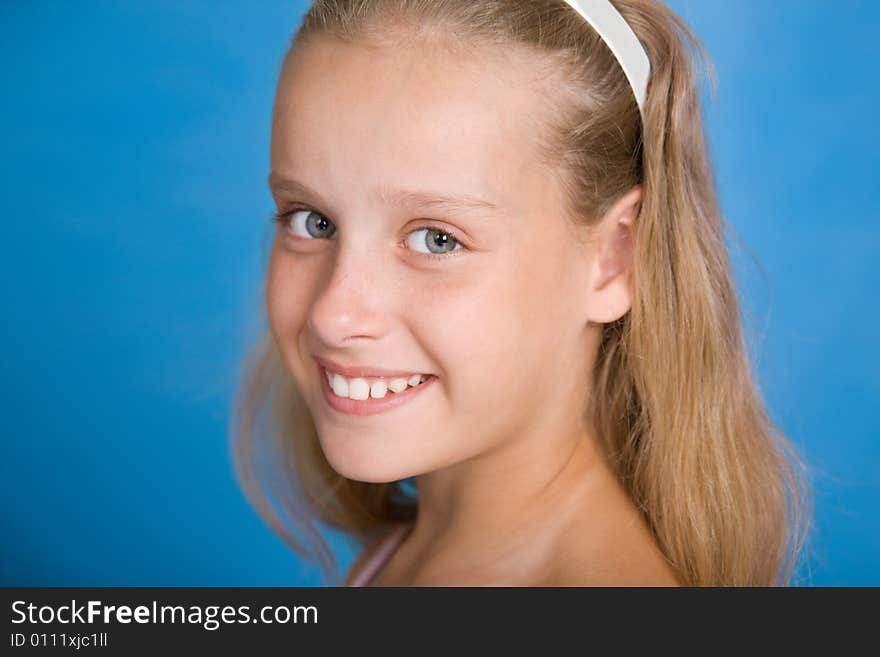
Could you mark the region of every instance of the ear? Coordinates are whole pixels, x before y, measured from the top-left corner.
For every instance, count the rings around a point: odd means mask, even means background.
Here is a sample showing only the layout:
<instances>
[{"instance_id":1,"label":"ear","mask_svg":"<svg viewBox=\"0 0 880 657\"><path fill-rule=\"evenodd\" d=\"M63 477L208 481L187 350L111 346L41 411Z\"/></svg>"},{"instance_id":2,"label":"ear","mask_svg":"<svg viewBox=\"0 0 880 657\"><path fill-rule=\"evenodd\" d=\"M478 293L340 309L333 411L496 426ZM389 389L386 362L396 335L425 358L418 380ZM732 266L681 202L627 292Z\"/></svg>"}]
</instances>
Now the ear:
<instances>
[{"instance_id":1,"label":"ear","mask_svg":"<svg viewBox=\"0 0 880 657\"><path fill-rule=\"evenodd\" d=\"M595 254L593 264L588 315L590 321L601 324L613 322L627 313L632 305L633 295L632 276L634 252L635 223L641 207L642 193L642 186L636 186L619 199L594 228L593 239Z\"/></svg>"}]
</instances>

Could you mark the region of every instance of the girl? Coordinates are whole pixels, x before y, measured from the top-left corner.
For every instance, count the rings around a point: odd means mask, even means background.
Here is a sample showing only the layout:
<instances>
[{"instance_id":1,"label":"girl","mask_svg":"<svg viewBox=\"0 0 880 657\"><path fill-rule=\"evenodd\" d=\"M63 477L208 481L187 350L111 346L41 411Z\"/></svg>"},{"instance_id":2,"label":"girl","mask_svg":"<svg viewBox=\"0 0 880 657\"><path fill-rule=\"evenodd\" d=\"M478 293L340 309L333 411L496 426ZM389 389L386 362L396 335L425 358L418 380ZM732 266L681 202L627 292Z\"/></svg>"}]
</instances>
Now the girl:
<instances>
[{"instance_id":1,"label":"girl","mask_svg":"<svg viewBox=\"0 0 880 657\"><path fill-rule=\"evenodd\" d=\"M796 455L768 417L751 374L704 135L692 51L705 55L689 28L658 0L315 0L294 38L279 77L272 129L270 186L278 209L265 293L269 329L248 362L239 404L234 444L238 475L252 503L295 550L322 563L331 581L338 581L333 555L316 529L320 520L367 545L344 581L357 585L769 585L789 582L806 526L806 493Z\"/></svg>"}]
</instances>

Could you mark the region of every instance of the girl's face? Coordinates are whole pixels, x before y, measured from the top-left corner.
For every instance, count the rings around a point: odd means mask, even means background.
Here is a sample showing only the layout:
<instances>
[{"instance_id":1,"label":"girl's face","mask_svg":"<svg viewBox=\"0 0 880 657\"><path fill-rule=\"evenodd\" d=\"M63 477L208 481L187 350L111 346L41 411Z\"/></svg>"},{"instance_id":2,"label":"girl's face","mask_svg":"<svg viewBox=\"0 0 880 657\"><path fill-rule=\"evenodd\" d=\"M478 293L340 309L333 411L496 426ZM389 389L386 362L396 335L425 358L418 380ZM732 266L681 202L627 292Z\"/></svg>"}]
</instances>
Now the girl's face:
<instances>
[{"instance_id":1,"label":"girl's face","mask_svg":"<svg viewBox=\"0 0 880 657\"><path fill-rule=\"evenodd\" d=\"M539 166L530 138L540 117L541 82L530 81L527 66L488 53L468 58L427 46L413 51L369 49L322 39L310 44L287 63L278 86L272 134L270 186L280 213L294 209L288 225L279 224L272 249L266 293L269 323L286 363L311 412L328 462L342 475L359 481L385 482L429 472L494 452L559 439L559 432L578 430L598 328L589 321L596 301L589 292L595 273L593 249L564 216L563 197L551 173ZM317 356L345 366L373 367L437 377L405 404L374 415L342 413L326 401ZM469 204L432 201L431 195L466 198Z\"/></svg>"}]
</instances>

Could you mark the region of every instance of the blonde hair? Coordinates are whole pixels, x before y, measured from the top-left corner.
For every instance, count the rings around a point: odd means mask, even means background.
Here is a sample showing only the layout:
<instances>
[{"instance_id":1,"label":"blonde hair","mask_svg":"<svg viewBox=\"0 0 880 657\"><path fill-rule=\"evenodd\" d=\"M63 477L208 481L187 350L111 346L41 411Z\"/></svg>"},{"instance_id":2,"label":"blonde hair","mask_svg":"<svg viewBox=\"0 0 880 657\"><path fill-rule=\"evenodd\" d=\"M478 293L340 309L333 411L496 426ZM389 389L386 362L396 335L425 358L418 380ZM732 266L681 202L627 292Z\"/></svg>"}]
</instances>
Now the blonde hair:
<instances>
[{"instance_id":1,"label":"blonde hair","mask_svg":"<svg viewBox=\"0 0 880 657\"><path fill-rule=\"evenodd\" d=\"M311 39L328 36L345 42L392 46L410 38L435 35L452 45L526 48L559 77L558 93L544 101L554 105L536 140L541 162L554 168L566 192L573 220L590 226L632 186L642 184L643 198L636 226L632 310L617 321L603 326L589 406L604 452L683 583L690 585L768 585L789 583L809 525L810 504L803 463L765 409L752 374L724 237L727 225L718 208L712 168L706 149L696 75L698 63L712 65L696 37L682 20L657 0L613 0L644 46L653 67L643 128L634 96L616 59L589 26L560 0L316 0L293 40L288 58ZM253 506L296 552L320 563L329 579L338 577L336 563L315 522L323 522L362 542L372 540L394 522L415 518L418 502L396 482L376 484L349 480L334 471L323 455L312 419L294 385L271 333L266 331L246 361L233 426L234 459L239 480Z\"/></svg>"}]
</instances>

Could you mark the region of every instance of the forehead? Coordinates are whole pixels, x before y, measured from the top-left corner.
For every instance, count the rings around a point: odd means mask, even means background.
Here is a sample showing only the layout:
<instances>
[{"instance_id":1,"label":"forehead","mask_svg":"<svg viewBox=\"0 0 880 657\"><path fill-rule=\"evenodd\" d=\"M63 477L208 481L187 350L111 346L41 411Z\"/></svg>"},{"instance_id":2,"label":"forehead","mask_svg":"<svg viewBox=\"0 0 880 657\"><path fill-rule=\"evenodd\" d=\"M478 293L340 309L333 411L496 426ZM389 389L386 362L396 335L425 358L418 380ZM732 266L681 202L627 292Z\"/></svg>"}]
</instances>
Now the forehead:
<instances>
[{"instance_id":1,"label":"forehead","mask_svg":"<svg viewBox=\"0 0 880 657\"><path fill-rule=\"evenodd\" d=\"M390 181L403 188L430 187L474 194L500 204L516 205L518 193L535 185L545 175L536 162L534 140L540 121L541 95L525 56L517 58L491 51L457 55L437 45L373 48L321 38L301 49L286 64L279 83L273 122L272 169L280 175L300 178L322 176L321 183L370 187Z\"/></svg>"}]
</instances>

